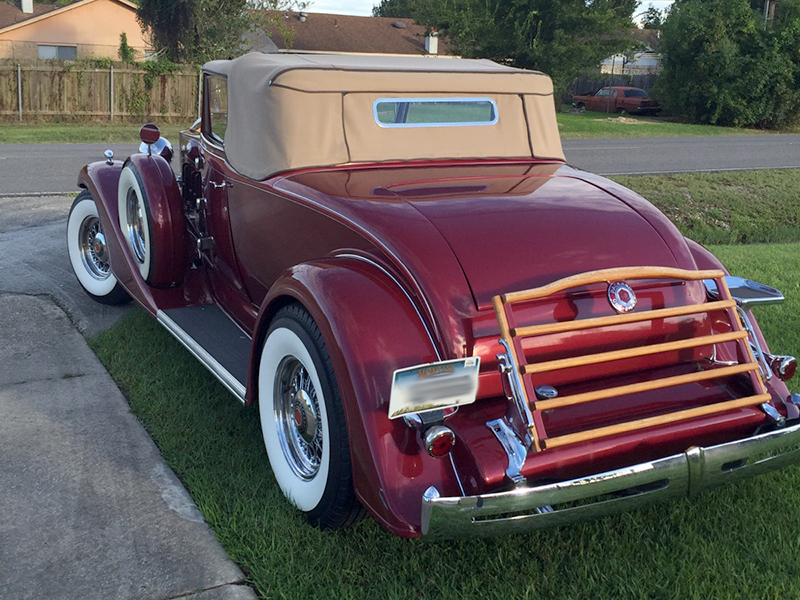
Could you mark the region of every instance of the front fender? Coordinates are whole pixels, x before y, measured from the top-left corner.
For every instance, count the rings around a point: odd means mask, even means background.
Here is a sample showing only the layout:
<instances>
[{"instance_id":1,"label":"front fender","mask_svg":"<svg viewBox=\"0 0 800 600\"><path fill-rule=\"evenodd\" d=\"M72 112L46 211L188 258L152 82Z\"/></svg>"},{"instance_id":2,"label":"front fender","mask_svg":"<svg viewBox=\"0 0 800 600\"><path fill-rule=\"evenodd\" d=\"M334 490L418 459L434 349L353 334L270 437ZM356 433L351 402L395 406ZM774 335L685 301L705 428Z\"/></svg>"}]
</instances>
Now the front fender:
<instances>
[{"instance_id":1,"label":"front fender","mask_svg":"<svg viewBox=\"0 0 800 600\"><path fill-rule=\"evenodd\" d=\"M104 231L111 264L114 275L127 291L155 315L155 307L151 311L148 300L140 291L140 287L134 278L133 273L138 272L134 263L123 243L124 238L119 224L118 191L119 179L124 162L114 160L113 163L103 162L94 162L83 167L78 176L78 186L89 191L97 207Z\"/></svg>"},{"instance_id":2,"label":"front fender","mask_svg":"<svg viewBox=\"0 0 800 600\"><path fill-rule=\"evenodd\" d=\"M124 163L120 161L88 163L79 173L78 186L88 190L95 202L102 223L114 275L130 295L153 316L159 308L185 305L187 292L178 288L158 289L147 284L142 277L127 245L119 221L118 189L120 176ZM180 193L169 166L163 158L139 154L129 157L142 175L144 187L148 197L156 199L154 237L155 245L167 249L171 260L185 261L185 249L180 247L184 236L182 219L180 214L181 204ZM195 290L200 286L194 285L190 295L201 295L202 290Z\"/></svg>"},{"instance_id":3,"label":"front fender","mask_svg":"<svg viewBox=\"0 0 800 600\"><path fill-rule=\"evenodd\" d=\"M417 431L406 426L402 419L389 420L388 407L393 371L399 368L439 360L439 355L419 314L410 299L396 281L371 262L352 257L334 257L296 266L285 273L272 287L260 310L251 356L247 400L252 403L257 397L257 374L263 340L273 315L287 303L298 302L306 308L319 326L334 366L346 415L356 495L378 521L394 533L403 536L419 536L421 495L431 485L441 486L456 493L458 488L449 461L431 458L424 450Z\"/></svg>"}]
</instances>

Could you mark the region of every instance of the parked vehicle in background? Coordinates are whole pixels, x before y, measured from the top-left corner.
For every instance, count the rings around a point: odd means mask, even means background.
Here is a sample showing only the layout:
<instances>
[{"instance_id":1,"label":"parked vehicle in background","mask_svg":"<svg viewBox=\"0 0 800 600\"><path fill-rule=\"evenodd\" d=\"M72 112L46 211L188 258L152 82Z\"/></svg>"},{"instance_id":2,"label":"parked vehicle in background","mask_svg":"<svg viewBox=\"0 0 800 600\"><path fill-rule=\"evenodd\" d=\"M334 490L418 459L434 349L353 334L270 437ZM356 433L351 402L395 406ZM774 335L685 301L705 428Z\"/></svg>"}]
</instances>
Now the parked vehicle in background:
<instances>
[{"instance_id":1,"label":"parked vehicle in background","mask_svg":"<svg viewBox=\"0 0 800 600\"><path fill-rule=\"evenodd\" d=\"M396 535L434 539L516 532L564 524L698 491L798 461L800 402L783 383L794 374L795 358L771 354L750 309L784 300L778 290L729 275L713 254L685 237L650 203L617 183L566 166L558 133L551 81L547 76L483 61L398 57L252 54L203 66L203 117L180 136L180 179L170 169L171 149L152 124L142 127L143 153L89 164L79 174L80 191L69 216L67 237L72 266L85 290L100 302L118 303L130 296L177 338L244 404L258 403L264 443L275 478L287 499L315 525L332 528L351 525L366 511Z\"/></svg>"},{"instance_id":2,"label":"parked vehicle in background","mask_svg":"<svg viewBox=\"0 0 800 600\"><path fill-rule=\"evenodd\" d=\"M651 99L648 93L640 88L621 86L603 87L593 95L575 95L572 102L574 107L582 111L591 111L624 114L654 115L661 111L661 107L657 101Z\"/></svg>"}]
</instances>

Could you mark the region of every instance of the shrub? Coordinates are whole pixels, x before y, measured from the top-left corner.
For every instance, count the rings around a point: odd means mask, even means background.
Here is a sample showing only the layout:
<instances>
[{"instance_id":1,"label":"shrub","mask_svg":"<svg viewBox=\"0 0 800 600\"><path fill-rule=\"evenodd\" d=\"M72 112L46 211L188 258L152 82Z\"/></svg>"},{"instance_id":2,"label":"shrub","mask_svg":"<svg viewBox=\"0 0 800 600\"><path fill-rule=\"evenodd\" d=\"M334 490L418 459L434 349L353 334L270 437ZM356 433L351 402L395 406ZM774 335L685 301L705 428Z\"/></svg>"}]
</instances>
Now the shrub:
<instances>
[{"instance_id":1,"label":"shrub","mask_svg":"<svg viewBox=\"0 0 800 600\"><path fill-rule=\"evenodd\" d=\"M796 16L797 0L784 0L778 7L779 13L771 26L765 27L758 11L752 10L749 0L678 0L674 5L664 24L661 46L663 57L663 71L657 84L657 93L671 113L697 123L770 128L784 127L796 120L800 107L800 18Z\"/></svg>"}]
</instances>

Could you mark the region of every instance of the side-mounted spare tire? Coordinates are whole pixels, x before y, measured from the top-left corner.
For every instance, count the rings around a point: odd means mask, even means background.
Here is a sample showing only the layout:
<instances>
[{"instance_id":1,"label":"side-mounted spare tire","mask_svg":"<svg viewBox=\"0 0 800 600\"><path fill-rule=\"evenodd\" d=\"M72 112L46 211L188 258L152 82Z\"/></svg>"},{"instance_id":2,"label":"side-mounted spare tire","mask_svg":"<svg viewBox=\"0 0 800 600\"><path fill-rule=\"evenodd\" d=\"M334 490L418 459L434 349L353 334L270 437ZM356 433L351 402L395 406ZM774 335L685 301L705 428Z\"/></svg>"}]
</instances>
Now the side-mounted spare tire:
<instances>
[{"instance_id":1,"label":"side-mounted spare tire","mask_svg":"<svg viewBox=\"0 0 800 600\"><path fill-rule=\"evenodd\" d=\"M285 497L301 511L312 524L322 528L344 528L358 521L366 513L354 494L349 441L344 412L331 360L318 327L307 311L299 304L291 304L278 311L269 328L264 342L258 373L258 401L263 437L274 475Z\"/></svg>"},{"instance_id":2,"label":"side-mounted spare tire","mask_svg":"<svg viewBox=\"0 0 800 600\"><path fill-rule=\"evenodd\" d=\"M106 239L96 205L89 191L84 189L74 200L69 213L67 227L67 240L68 252L72 268L81 286L88 295L96 301L104 304L117 305L127 302L131 299L112 272Z\"/></svg>"},{"instance_id":3,"label":"side-mounted spare tire","mask_svg":"<svg viewBox=\"0 0 800 600\"><path fill-rule=\"evenodd\" d=\"M125 162L121 171L118 187L118 202L119 222L125 244L141 276L149 286L160 288L173 287L182 283L188 262L186 258L186 234L183 222L181 195L173 174L167 162L159 156L134 155Z\"/></svg>"}]
</instances>

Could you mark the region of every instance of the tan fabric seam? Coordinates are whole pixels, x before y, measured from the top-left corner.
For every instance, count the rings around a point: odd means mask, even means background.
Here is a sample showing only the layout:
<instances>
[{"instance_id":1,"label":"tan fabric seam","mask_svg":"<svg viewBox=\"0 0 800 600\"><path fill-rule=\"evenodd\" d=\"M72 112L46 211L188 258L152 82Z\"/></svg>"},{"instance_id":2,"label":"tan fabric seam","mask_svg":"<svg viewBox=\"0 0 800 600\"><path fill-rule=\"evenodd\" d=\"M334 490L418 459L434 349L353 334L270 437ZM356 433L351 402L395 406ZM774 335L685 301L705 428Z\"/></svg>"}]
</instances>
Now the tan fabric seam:
<instances>
[{"instance_id":1,"label":"tan fabric seam","mask_svg":"<svg viewBox=\"0 0 800 600\"><path fill-rule=\"evenodd\" d=\"M527 125L527 135L531 156L535 157L536 155L534 151L533 143L531 133L531 123L528 115L524 98L524 94L517 94L520 100L522 106L523 114L525 121Z\"/></svg>"},{"instance_id":2,"label":"tan fabric seam","mask_svg":"<svg viewBox=\"0 0 800 600\"><path fill-rule=\"evenodd\" d=\"M352 162L352 156L349 142L347 134L347 130L345 124L345 98L347 94L346 92L341 92L341 113L342 117L341 124L344 140L345 147L347 152L348 162Z\"/></svg>"},{"instance_id":3,"label":"tan fabric seam","mask_svg":"<svg viewBox=\"0 0 800 600\"><path fill-rule=\"evenodd\" d=\"M311 94L340 93L351 93L347 90L307 90L283 84L271 84L270 87L279 88L300 93ZM384 94L401 93L406 95L417 94L437 94L429 90L414 90L416 91L400 90L394 91L390 89L381 88L372 90L360 90L356 93L373 94ZM520 92L504 92L486 91L484 92L455 92L464 95L485 96L489 95L506 96L521 96ZM550 97L554 96L553 92L546 93L536 92L527 93L523 94L529 96ZM440 92L443 94L447 92Z\"/></svg>"}]
</instances>

